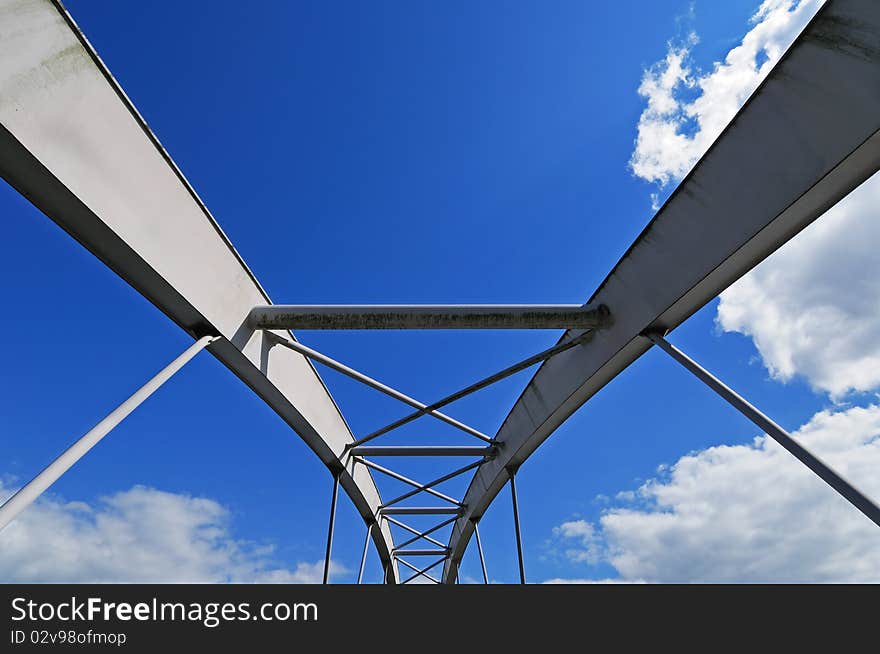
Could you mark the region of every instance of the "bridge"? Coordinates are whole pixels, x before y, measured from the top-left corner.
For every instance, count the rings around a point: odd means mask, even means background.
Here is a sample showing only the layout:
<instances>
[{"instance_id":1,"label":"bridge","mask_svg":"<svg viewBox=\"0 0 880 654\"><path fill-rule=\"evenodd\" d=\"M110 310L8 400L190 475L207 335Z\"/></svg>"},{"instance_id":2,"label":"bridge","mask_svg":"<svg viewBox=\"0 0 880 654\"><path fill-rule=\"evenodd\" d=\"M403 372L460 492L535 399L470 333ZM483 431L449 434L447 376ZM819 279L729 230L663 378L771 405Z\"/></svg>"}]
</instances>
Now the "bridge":
<instances>
[{"instance_id":1,"label":"bridge","mask_svg":"<svg viewBox=\"0 0 880 654\"><path fill-rule=\"evenodd\" d=\"M71 446L0 507L1 530L187 362L204 350L219 360L287 423L329 470L332 486L323 581L328 582L338 492L341 487L364 521L365 536L359 583L371 542L379 554L387 584L420 580L455 584L465 549L475 541L485 582L489 582L478 527L481 517L506 486L510 487L521 583L526 581L515 483L517 471L564 421L651 347L658 347L754 423L879 526L880 507L741 396L671 343L673 330L880 169L880 4L873 0L829 0L585 303L570 305L295 305L275 304L62 5L49 0L0 0L0 173L7 182L194 339L193 344ZM560 331L558 343L441 399L416 399L297 341L295 333L319 329L544 329ZM353 434L314 366L324 365L409 406L413 412L369 434ZM448 415L449 405L514 374L538 366L496 434L487 434ZM383 445L380 438L423 416L439 420L469 436L470 445L437 445L420 440L407 445ZM392 467L398 457L427 457L437 465L437 476L427 481L412 480ZM381 497L373 474L392 477L412 489L394 498ZM462 498L436 490L442 483L465 474L471 478ZM406 516L436 516L437 524L427 529L413 527ZM392 525L410 535L395 543ZM436 534L449 526L449 537L441 541Z\"/></svg>"}]
</instances>

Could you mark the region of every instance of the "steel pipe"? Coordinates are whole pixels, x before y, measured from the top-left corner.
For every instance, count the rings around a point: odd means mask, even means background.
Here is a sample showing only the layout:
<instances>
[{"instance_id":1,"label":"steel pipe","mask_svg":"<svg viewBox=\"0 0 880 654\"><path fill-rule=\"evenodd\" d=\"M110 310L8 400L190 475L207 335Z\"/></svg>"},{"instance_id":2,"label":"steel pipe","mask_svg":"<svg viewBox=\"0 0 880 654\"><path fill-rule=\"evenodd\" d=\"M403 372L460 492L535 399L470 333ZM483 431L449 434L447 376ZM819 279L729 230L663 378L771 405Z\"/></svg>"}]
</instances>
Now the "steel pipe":
<instances>
[{"instance_id":1,"label":"steel pipe","mask_svg":"<svg viewBox=\"0 0 880 654\"><path fill-rule=\"evenodd\" d=\"M426 577L432 581L436 584L440 584L440 580L427 574L428 570L432 570L445 561L447 559L440 559L439 561L435 561L430 565L420 570L415 574L411 576L406 578L402 583L407 584L417 577L421 576Z\"/></svg>"},{"instance_id":2,"label":"steel pipe","mask_svg":"<svg viewBox=\"0 0 880 654\"><path fill-rule=\"evenodd\" d=\"M595 329L607 325L611 314L604 305L593 307L574 304L562 305L539 305L271 305L254 307L249 315L249 325L255 329L288 330L375 330L410 329Z\"/></svg>"},{"instance_id":3,"label":"steel pipe","mask_svg":"<svg viewBox=\"0 0 880 654\"><path fill-rule=\"evenodd\" d=\"M399 550L413 543L423 539L445 549L447 546L439 541L430 537L429 535L450 524L456 520L456 517L452 517L423 532L420 532L402 523L391 518L388 518L389 521L408 530L416 535L400 544L395 547L394 551Z\"/></svg>"},{"instance_id":4,"label":"steel pipe","mask_svg":"<svg viewBox=\"0 0 880 654\"><path fill-rule=\"evenodd\" d=\"M436 584L440 585L441 581L427 574L427 572L445 561L445 558L442 558L437 561L424 568L420 569L403 559L397 559L398 562L403 564L410 569L415 571L416 573L402 582L402 584L405 584L420 576L424 576Z\"/></svg>"},{"instance_id":5,"label":"steel pipe","mask_svg":"<svg viewBox=\"0 0 880 654\"><path fill-rule=\"evenodd\" d=\"M380 515L459 515L461 512L461 507L398 507L397 506L380 509Z\"/></svg>"},{"instance_id":6,"label":"steel pipe","mask_svg":"<svg viewBox=\"0 0 880 654\"><path fill-rule=\"evenodd\" d=\"M368 549L373 525L372 523L367 526L367 530L365 539L364 546L357 579L357 584L361 584L363 577L368 550Z\"/></svg>"},{"instance_id":7,"label":"steel pipe","mask_svg":"<svg viewBox=\"0 0 880 654\"><path fill-rule=\"evenodd\" d=\"M419 490L430 494L458 506L461 504L459 501L441 492L415 481L396 472L367 460L355 457L355 461L361 463L369 468L374 469L397 480L412 486ZM380 505L380 509L387 505Z\"/></svg>"},{"instance_id":8,"label":"steel pipe","mask_svg":"<svg viewBox=\"0 0 880 654\"><path fill-rule=\"evenodd\" d=\"M402 556L445 556L447 553L447 549L422 549L400 550L396 549L393 553L393 556L397 557Z\"/></svg>"},{"instance_id":9,"label":"steel pipe","mask_svg":"<svg viewBox=\"0 0 880 654\"><path fill-rule=\"evenodd\" d=\"M350 453L355 456L380 456L384 457L395 456L464 456L489 457L495 453L496 448L479 446L358 446L350 449Z\"/></svg>"},{"instance_id":10,"label":"steel pipe","mask_svg":"<svg viewBox=\"0 0 880 654\"><path fill-rule=\"evenodd\" d=\"M515 531L519 570L520 580L521 585L526 583L524 567L522 542L517 497L515 482L515 470L509 471L510 477L510 483Z\"/></svg>"},{"instance_id":11,"label":"steel pipe","mask_svg":"<svg viewBox=\"0 0 880 654\"><path fill-rule=\"evenodd\" d=\"M478 528L478 524L474 521L474 530L479 556L483 577L485 585L489 583L486 565L485 562L484 555Z\"/></svg>"},{"instance_id":12,"label":"steel pipe","mask_svg":"<svg viewBox=\"0 0 880 654\"><path fill-rule=\"evenodd\" d=\"M329 578L332 545L335 523L335 519L338 495L339 481L339 472L333 474L333 486L330 515L323 573L323 584L328 584Z\"/></svg>"},{"instance_id":13,"label":"steel pipe","mask_svg":"<svg viewBox=\"0 0 880 654\"><path fill-rule=\"evenodd\" d=\"M445 544L429 536L429 534L434 532L443 526L455 521L456 517L451 518L424 532L420 532L416 529L408 525L389 516L384 516L387 521L400 527L411 533L416 535L416 537L405 542L393 549L405 546L423 538L427 541L441 548L446 548Z\"/></svg>"},{"instance_id":14,"label":"steel pipe","mask_svg":"<svg viewBox=\"0 0 880 654\"><path fill-rule=\"evenodd\" d=\"M421 492L426 492L434 486L449 480L481 465L483 461L476 461L468 465L458 469L417 487L413 490L405 493L383 504L380 508L392 506ZM461 503L456 501L455 503L460 505Z\"/></svg>"},{"instance_id":15,"label":"steel pipe","mask_svg":"<svg viewBox=\"0 0 880 654\"><path fill-rule=\"evenodd\" d=\"M438 411L432 410L423 403L344 364L298 342L272 334L277 343L351 378L369 387L412 407L424 411L424 413L444 422L485 442L493 442L490 437L467 425Z\"/></svg>"},{"instance_id":16,"label":"steel pipe","mask_svg":"<svg viewBox=\"0 0 880 654\"><path fill-rule=\"evenodd\" d=\"M109 433L118 424L157 390L198 353L219 337L213 336L206 336L199 339L152 378L53 461L26 485L19 490L0 507L0 531L35 500L61 476Z\"/></svg>"},{"instance_id":17,"label":"steel pipe","mask_svg":"<svg viewBox=\"0 0 880 654\"><path fill-rule=\"evenodd\" d=\"M382 435L400 427L432 411L439 409L532 366L587 341L592 338L592 332L588 331L542 351L506 368L419 410L406 416L355 441L353 446L360 446Z\"/></svg>"},{"instance_id":18,"label":"steel pipe","mask_svg":"<svg viewBox=\"0 0 880 654\"><path fill-rule=\"evenodd\" d=\"M783 428L778 425L713 375L670 343L658 333L645 333L645 336L714 391L799 460L873 522L880 527L880 507L848 481L792 438Z\"/></svg>"}]
</instances>

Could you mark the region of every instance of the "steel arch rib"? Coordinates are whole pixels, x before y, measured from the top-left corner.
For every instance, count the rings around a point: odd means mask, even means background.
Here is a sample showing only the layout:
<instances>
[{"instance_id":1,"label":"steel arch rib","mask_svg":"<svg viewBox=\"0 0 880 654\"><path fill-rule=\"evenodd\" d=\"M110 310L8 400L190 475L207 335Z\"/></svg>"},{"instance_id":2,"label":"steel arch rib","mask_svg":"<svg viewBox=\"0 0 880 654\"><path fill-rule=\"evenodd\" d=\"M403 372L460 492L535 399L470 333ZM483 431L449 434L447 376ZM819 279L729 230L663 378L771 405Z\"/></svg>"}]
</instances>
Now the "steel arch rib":
<instances>
[{"instance_id":1,"label":"steel arch rib","mask_svg":"<svg viewBox=\"0 0 880 654\"><path fill-rule=\"evenodd\" d=\"M800 231L880 168L880 4L875 0L830 0L819 13L609 274L589 301L608 305L615 324L596 333L592 341L550 359L540 367L508 415L496 437L502 445L499 456L479 467L462 501L466 506L449 539L450 556L442 574L446 583L454 581L474 525L506 483L508 467L518 466L561 424L588 399L647 350L650 342L638 335L647 328L674 328Z\"/></svg>"},{"instance_id":2,"label":"steel arch rib","mask_svg":"<svg viewBox=\"0 0 880 654\"><path fill-rule=\"evenodd\" d=\"M45 0L0 0L0 174L18 191L185 330L196 337L214 333L223 336L208 349L286 421L332 471L341 469L340 457L354 437L313 366L304 356L286 348L274 347L269 335L249 328L246 323L251 308L271 301L208 211L61 5ZM365 465L343 471L339 481L366 522L372 522L382 501ZM383 565L388 564L398 582L396 566L390 565L393 543L390 528L371 529Z\"/></svg>"}]
</instances>

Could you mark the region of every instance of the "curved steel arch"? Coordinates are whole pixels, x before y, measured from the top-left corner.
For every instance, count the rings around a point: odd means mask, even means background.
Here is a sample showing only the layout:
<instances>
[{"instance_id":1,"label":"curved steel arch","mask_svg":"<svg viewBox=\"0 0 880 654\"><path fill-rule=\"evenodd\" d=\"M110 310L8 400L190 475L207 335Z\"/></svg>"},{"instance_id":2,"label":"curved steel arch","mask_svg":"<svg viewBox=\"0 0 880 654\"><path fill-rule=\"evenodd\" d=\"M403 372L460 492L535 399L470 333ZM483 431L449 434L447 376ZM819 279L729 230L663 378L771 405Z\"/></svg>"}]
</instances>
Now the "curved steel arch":
<instances>
[{"instance_id":1,"label":"curved steel arch","mask_svg":"<svg viewBox=\"0 0 880 654\"><path fill-rule=\"evenodd\" d=\"M335 475L367 524L373 523L382 500L367 467L345 468L340 459L354 438L310 360L289 349L277 347L269 334L249 328L246 317L253 306L271 303L264 290L60 3L43 0L3 0L0 4L0 174L24 196L192 336L221 335L208 349L286 421ZM383 523L380 529L370 529L390 582L398 581L396 566L391 565L393 541L389 526Z\"/></svg>"},{"instance_id":2,"label":"curved steel arch","mask_svg":"<svg viewBox=\"0 0 880 654\"><path fill-rule=\"evenodd\" d=\"M499 430L495 440L503 445L498 456L478 468L463 500L466 510L453 527L443 581L454 583L460 563L477 522L517 468L574 412L650 347L650 341L639 336L646 328L673 329L812 222L880 168L880 4L874 0L829 0L754 94L612 270L589 301L608 305L614 317L613 325L595 333L591 341L547 360L532 378Z\"/></svg>"}]
</instances>

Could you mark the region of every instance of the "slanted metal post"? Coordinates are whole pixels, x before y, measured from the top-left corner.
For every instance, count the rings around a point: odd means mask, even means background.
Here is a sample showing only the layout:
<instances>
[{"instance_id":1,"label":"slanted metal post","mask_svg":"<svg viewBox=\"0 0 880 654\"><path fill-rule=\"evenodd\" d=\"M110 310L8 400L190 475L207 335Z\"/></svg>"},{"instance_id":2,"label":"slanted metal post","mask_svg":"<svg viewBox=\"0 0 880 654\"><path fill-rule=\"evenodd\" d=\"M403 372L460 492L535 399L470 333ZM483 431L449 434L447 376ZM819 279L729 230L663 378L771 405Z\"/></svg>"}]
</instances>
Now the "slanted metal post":
<instances>
[{"instance_id":1,"label":"slanted metal post","mask_svg":"<svg viewBox=\"0 0 880 654\"><path fill-rule=\"evenodd\" d=\"M199 352L219 337L206 335L195 342L101 421L60 455L27 484L18 491L0 507L0 531L6 526L112 430L118 424L157 390Z\"/></svg>"},{"instance_id":2,"label":"slanted metal post","mask_svg":"<svg viewBox=\"0 0 880 654\"><path fill-rule=\"evenodd\" d=\"M873 522L880 527L880 507L849 482L838 474L826 464L794 440L786 431L697 363L667 341L659 333L644 333L648 338L760 428L828 484Z\"/></svg>"},{"instance_id":3,"label":"slanted metal post","mask_svg":"<svg viewBox=\"0 0 880 654\"><path fill-rule=\"evenodd\" d=\"M335 523L335 518L339 484L339 479L341 474L341 470L337 471L333 471L333 487L331 504L329 525L323 574L323 584L328 584L333 536Z\"/></svg>"},{"instance_id":4,"label":"slanted metal post","mask_svg":"<svg viewBox=\"0 0 880 654\"><path fill-rule=\"evenodd\" d=\"M363 552L361 561L357 580L357 584L361 584L365 567L365 564L372 530L374 522L367 525L367 529Z\"/></svg>"},{"instance_id":5,"label":"slanted metal post","mask_svg":"<svg viewBox=\"0 0 880 654\"><path fill-rule=\"evenodd\" d=\"M474 520L474 528L475 534L479 555L482 571L484 581L485 585L489 583L488 577L481 540L478 527L478 523Z\"/></svg>"},{"instance_id":6,"label":"slanted metal post","mask_svg":"<svg viewBox=\"0 0 880 654\"><path fill-rule=\"evenodd\" d=\"M515 477L518 467L509 467L508 471L510 483L513 511L517 549L520 579L521 585L526 583L524 567L522 543L519 516L517 496L515 482Z\"/></svg>"}]
</instances>

